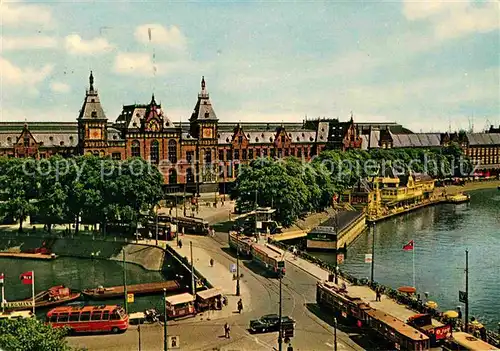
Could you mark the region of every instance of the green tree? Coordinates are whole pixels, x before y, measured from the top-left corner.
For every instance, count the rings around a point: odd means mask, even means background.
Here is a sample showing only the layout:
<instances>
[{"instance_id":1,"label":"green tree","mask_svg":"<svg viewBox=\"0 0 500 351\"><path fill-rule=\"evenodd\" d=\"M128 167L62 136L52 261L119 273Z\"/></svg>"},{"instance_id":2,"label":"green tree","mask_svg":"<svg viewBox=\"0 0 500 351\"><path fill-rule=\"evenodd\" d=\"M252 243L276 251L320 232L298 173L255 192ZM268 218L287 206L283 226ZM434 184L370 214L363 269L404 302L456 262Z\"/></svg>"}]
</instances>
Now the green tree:
<instances>
[{"instance_id":1,"label":"green tree","mask_svg":"<svg viewBox=\"0 0 500 351\"><path fill-rule=\"evenodd\" d=\"M37 320L33 319L19 319L15 320L4 320L0 321L0 349L7 351L69 351L73 349L68 346L65 340L67 333L66 329L56 329Z\"/></svg>"},{"instance_id":2,"label":"green tree","mask_svg":"<svg viewBox=\"0 0 500 351\"><path fill-rule=\"evenodd\" d=\"M29 214L35 212L37 208L36 203L40 186L36 162L32 159L8 159L1 162L2 171L2 177L0 177L0 186L2 193L3 200L0 204L0 210L4 216L10 216L19 221L19 231L23 231L23 224Z\"/></svg>"}]
</instances>

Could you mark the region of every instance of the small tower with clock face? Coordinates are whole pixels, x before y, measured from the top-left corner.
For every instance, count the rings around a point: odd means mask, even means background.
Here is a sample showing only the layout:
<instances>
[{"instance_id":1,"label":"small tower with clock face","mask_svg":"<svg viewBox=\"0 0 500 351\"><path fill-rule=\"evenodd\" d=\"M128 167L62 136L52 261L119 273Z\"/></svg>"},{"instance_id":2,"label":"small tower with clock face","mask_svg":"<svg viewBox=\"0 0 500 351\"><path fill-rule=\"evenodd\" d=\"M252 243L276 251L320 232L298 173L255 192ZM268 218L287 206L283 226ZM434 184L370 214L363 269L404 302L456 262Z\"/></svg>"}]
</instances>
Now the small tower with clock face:
<instances>
[{"instance_id":1,"label":"small tower with clock face","mask_svg":"<svg viewBox=\"0 0 500 351\"><path fill-rule=\"evenodd\" d=\"M198 139L197 152L196 160L197 158L200 162L201 169L196 170L199 177L198 181L204 183L217 183L218 157L217 147L218 141L218 120L209 97L204 77L202 77L201 84L201 90L198 95L198 99L190 119L190 134L194 137Z\"/></svg>"},{"instance_id":2,"label":"small tower with clock face","mask_svg":"<svg viewBox=\"0 0 500 351\"><path fill-rule=\"evenodd\" d=\"M78 118L79 144L79 148L81 153L101 151L107 147L107 120L99 98L98 91L94 87L94 78L91 70L89 78L89 88L86 92L85 99Z\"/></svg>"}]
</instances>

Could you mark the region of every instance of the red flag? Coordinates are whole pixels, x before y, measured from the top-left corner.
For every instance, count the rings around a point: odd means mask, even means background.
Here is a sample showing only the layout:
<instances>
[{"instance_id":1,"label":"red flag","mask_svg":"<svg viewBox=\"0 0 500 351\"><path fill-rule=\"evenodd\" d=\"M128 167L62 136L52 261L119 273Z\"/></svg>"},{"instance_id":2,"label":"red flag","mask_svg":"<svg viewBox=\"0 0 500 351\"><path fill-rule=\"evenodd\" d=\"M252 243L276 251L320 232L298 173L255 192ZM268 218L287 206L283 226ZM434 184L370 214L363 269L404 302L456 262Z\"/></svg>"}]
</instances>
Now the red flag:
<instances>
[{"instance_id":1,"label":"red flag","mask_svg":"<svg viewBox=\"0 0 500 351\"><path fill-rule=\"evenodd\" d=\"M33 282L33 272L31 271L27 272L26 272L20 275L20 278L23 284L31 285Z\"/></svg>"},{"instance_id":2,"label":"red flag","mask_svg":"<svg viewBox=\"0 0 500 351\"><path fill-rule=\"evenodd\" d=\"M409 243L403 246L403 250L408 251L412 251L414 248L414 242L412 239Z\"/></svg>"}]
</instances>

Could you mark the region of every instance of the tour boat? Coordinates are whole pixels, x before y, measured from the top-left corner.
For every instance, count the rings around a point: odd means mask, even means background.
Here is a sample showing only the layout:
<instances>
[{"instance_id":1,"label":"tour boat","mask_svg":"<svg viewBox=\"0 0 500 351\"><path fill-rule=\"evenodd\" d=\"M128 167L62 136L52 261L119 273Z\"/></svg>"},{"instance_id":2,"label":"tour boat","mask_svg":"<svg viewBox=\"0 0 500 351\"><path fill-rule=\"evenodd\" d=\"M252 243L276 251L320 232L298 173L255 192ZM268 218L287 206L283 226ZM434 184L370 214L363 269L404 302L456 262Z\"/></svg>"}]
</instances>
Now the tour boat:
<instances>
[{"instance_id":1,"label":"tour boat","mask_svg":"<svg viewBox=\"0 0 500 351\"><path fill-rule=\"evenodd\" d=\"M58 305L78 299L81 295L81 292L74 291L68 288L63 285L59 285L50 288L35 295L35 308L44 307L48 307ZM32 298L16 301L8 301L8 310L23 310L27 308L32 306Z\"/></svg>"},{"instance_id":2,"label":"tour boat","mask_svg":"<svg viewBox=\"0 0 500 351\"><path fill-rule=\"evenodd\" d=\"M180 289L180 285L177 281L171 280L167 281L152 283L148 283L131 285L127 285L127 294L142 295L162 293L164 288L169 292L176 291ZM100 286L92 289L86 289L81 292L86 296L91 299L96 299L98 300L111 298L124 297L124 286L104 287Z\"/></svg>"}]
</instances>

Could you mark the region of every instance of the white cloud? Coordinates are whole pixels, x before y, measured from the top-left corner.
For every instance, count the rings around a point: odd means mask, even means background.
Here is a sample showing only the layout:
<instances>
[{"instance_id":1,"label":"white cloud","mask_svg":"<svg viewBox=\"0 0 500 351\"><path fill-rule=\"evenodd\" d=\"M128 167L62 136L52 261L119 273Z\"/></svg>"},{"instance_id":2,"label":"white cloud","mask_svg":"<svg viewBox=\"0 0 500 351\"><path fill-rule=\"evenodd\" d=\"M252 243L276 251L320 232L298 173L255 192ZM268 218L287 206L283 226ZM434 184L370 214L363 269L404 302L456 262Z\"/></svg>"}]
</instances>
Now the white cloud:
<instances>
[{"instance_id":1,"label":"white cloud","mask_svg":"<svg viewBox=\"0 0 500 351\"><path fill-rule=\"evenodd\" d=\"M153 75L153 66L152 61L150 55L143 53L125 53L121 52L116 55L114 65L114 69L116 73L133 75L140 75L149 76Z\"/></svg>"},{"instance_id":2,"label":"white cloud","mask_svg":"<svg viewBox=\"0 0 500 351\"><path fill-rule=\"evenodd\" d=\"M50 27L54 25L51 10L44 6L27 4L17 3L14 1L0 1L0 19L2 26L23 27L34 25L41 25Z\"/></svg>"},{"instance_id":3,"label":"white cloud","mask_svg":"<svg viewBox=\"0 0 500 351\"><path fill-rule=\"evenodd\" d=\"M137 52L135 53L131 53L119 52L116 57L114 63L114 70L116 73L136 76L143 76L150 77L156 74L156 75L160 76L173 73L179 74L183 74L184 72L194 74L204 68L209 66L209 64L201 64L188 60L161 61L154 64L150 54Z\"/></svg>"},{"instance_id":4,"label":"white cloud","mask_svg":"<svg viewBox=\"0 0 500 351\"><path fill-rule=\"evenodd\" d=\"M26 67L22 68L15 65L6 59L1 57L0 58L0 80L3 86L9 86L28 88L30 93L37 93L36 85L43 81L52 73L54 66L50 64L47 64L40 68L30 67Z\"/></svg>"},{"instance_id":5,"label":"white cloud","mask_svg":"<svg viewBox=\"0 0 500 351\"><path fill-rule=\"evenodd\" d=\"M59 82L52 82L50 86L52 91L56 93L68 93L71 89L69 85L65 83Z\"/></svg>"},{"instance_id":6,"label":"white cloud","mask_svg":"<svg viewBox=\"0 0 500 351\"><path fill-rule=\"evenodd\" d=\"M173 48L180 49L184 49L186 45L186 39L185 37L177 26L173 25L169 27L165 27L159 24L145 24L137 27L135 31L135 37L137 41L146 44L148 43L165 45Z\"/></svg>"},{"instance_id":7,"label":"white cloud","mask_svg":"<svg viewBox=\"0 0 500 351\"><path fill-rule=\"evenodd\" d=\"M97 38L86 40L82 38L76 34L73 34L66 36L65 41L67 51L71 54L76 55L90 55L101 54L106 52L112 50L112 45L104 38L97 37Z\"/></svg>"},{"instance_id":8,"label":"white cloud","mask_svg":"<svg viewBox=\"0 0 500 351\"><path fill-rule=\"evenodd\" d=\"M472 33L486 33L500 28L499 11L500 10L499 3L495 1L488 1L480 4L474 3L470 0L454 1L446 1L442 0L426 1L405 0L403 8L403 13L407 19L412 21L419 20L426 20L430 22L434 29L436 37L440 39L446 39L457 38Z\"/></svg>"},{"instance_id":9,"label":"white cloud","mask_svg":"<svg viewBox=\"0 0 500 351\"><path fill-rule=\"evenodd\" d=\"M44 49L48 49L57 47L58 43L57 39L52 37L46 36L30 36L26 37L1 37L2 50L7 51L23 50Z\"/></svg>"}]
</instances>

